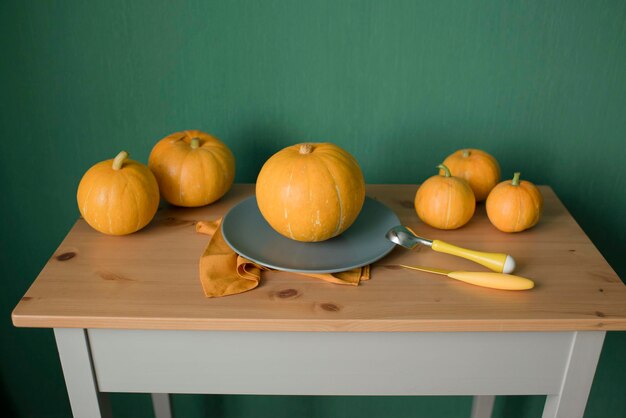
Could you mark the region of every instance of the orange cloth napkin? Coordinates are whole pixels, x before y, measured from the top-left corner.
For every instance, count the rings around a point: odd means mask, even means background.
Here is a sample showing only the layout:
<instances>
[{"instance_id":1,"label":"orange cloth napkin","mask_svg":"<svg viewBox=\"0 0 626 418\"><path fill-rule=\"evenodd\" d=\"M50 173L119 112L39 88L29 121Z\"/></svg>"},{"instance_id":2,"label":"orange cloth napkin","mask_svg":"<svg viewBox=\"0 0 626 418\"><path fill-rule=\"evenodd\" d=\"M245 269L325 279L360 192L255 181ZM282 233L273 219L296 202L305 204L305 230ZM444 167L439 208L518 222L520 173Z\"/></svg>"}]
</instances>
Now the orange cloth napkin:
<instances>
[{"instance_id":1,"label":"orange cloth napkin","mask_svg":"<svg viewBox=\"0 0 626 418\"><path fill-rule=\"evenodd\" d=\"M199 270L200 280L206 297L217 297L241 293L256 288L261 280L261 271L270 269L249 260L234 252L228 245L223 238L220 226L221 220L213 221L199 221L196 225L196 232L212 236L199 262ZM303 274L307 276L318 278L332 283L357 286L361 280L368 280L370 276L370 266L366 266L342 272L325 274Z\"/></svg>"}]
</instances>

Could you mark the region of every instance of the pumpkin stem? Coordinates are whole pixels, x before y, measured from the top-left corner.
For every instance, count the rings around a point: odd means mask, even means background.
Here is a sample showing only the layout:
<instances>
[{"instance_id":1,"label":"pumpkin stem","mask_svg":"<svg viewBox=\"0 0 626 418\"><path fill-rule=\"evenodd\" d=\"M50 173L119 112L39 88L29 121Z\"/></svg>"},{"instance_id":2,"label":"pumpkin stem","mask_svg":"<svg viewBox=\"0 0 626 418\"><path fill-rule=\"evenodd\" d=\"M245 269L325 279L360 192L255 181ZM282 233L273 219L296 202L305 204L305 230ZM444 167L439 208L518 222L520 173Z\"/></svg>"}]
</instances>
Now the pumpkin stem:
<instances>
[{"instance_id":1,"label":"pumpkin stem","mask_svg":"<svg viewBox=\"0 0 626 418\"><path fill-rule=\"evenodd\" d=\"M309 143L303 143L305 144L301 144L299 149L299 153L304 155L305 154L309 154L311 153L313 149L313 145Z\"/></svg>"},{"instance_id":2,"label":"pumpkin stem","mask_svg":"<svg viewBox=\"0 0 626 418\"><path fill-rule=\"evenodd\" d=\"M442 164L441 164L436 167L436 168L440 169L444 171L444 176L447 177L451 177L451 173L449 169L446 165Z\"/></svg>"},{"instance_id":3,"label":"pumpkin stem","mask_svg":"<svg viewBox=\"0 0 626 418\"><path fill-rule=\"evenodd\" d=\"M125 151L121 151L114 159L112 165L113 170L119 170L122 166L124 162L129 156L129 154Z\"/></svg>"},{"instance_id":4,"label":"pumpkin stem","mask_svg":"<svg viewBox=\"0 0 626 418\"><path fill-rule=\"evenodd\" d=\"M200 142L199 138L192 138L190 144L190 145L192 149L197 149L199 147L200 143Z\"/></svg>"},{"instance_id":5,"label":"pumpkin stem","mask_svg":"<svg viewBox=\"0 0 626 418\"><path fill-rule=\"evenodd\" d=\"M520 182L520 177L521 173L519 172L515 172L513 177L512 182L511 184L514 186L519 186Z\"/></svg>"},{"instance_id":6,"label":"pumpkin stem","mask_svg":"<svg viewBox=\"0 0 626 418\"><path fill-rule=\"evenodd\" d=\"M471 153L469 149L465 149L463 150L462 151L462 157L466 158L470 156Z\"/></svg>"}]
</instances>

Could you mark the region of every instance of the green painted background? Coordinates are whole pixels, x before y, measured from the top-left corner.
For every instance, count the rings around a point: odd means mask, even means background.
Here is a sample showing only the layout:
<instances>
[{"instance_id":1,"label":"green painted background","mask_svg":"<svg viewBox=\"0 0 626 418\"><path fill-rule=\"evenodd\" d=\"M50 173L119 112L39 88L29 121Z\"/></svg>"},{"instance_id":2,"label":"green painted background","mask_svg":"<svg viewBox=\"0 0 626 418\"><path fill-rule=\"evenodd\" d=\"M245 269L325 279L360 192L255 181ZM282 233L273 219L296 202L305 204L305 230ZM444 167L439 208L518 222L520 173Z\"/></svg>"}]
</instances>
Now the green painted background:
<instances>
[{"instance_id":1,"label":"green painted background","mask_svg":"<svg viewBox=\"0 0 626 418\"><path fill-rule=\"evenodd\" d=\"M434 165L457 148L471 146L486 149L498 158L506 175L520 169L530 181L551 184L621 277L626 277L626 192L625 148L626 132L626 3L622 1L523 1L501 0L445 1L121 1L0 1L0 230L1 234L0 351L0 415L22 417L66 417L70 412L52 335L50 330L13 329L9 314L78 215L74 199L77 182L88 167L125 149L144 163L153 144L165 134L192 127L214 133L230 145L238 161L237 181L253 181L264 159L283 146L306 140L332 141L348 149L359 159L368 182L416 183L434 173ZM175 396L177 417L458 417L469 413L470 398L374 398L211 396ZM612 332L607 338L585 417L616 418L626 417L626 334ZM524 418L540 416L543 397L502 397L497 400L497 417ZM114 395L114 407L119 417L150 417L148 395Z\"/></svg>"}]
</instances>

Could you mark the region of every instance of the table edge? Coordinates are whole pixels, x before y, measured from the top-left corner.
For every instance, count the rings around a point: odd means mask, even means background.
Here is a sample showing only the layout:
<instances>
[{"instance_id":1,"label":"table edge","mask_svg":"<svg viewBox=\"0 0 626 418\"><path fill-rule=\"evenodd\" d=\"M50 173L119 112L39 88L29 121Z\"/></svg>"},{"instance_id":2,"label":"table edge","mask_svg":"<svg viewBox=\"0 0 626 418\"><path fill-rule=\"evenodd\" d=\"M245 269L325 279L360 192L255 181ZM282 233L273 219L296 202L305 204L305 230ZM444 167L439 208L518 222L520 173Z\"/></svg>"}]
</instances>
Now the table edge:
<instances>
[{"instance_id":1,"label":"table edge","mask_svg":"<svg viewBox=\"0 0 626 418\"><path fill-rule=\"evenodd\" d=\"M101 317L97 319L65 316L44 316L22 315L12 313L13 326L20 328L73 328L165 330L230 331L293 332L561 332L584 331L626 331L626 319L622 318L557 319L543 320L485 320L469 319L461 321L457 320L415 320L355 319L269 320L231 319L151 318Z\"/></svg>"}]
</instances>

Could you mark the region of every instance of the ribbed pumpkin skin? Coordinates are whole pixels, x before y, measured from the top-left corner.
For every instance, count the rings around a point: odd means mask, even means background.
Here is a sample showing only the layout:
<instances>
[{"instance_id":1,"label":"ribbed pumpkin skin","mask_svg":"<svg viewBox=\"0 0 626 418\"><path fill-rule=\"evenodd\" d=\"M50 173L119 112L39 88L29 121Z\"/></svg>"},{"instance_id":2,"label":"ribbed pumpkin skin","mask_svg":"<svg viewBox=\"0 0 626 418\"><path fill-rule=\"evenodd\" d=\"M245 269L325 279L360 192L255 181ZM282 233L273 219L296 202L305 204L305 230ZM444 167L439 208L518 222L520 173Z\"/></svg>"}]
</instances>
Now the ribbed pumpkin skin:
<instances>
[{"instance_id":1,"label":"ribbed pumpkin skin","mask_svg":"<svg viewBox=\"0 0 626 418\"><path fill-rule=\"evenodd\" d=\"M120 170L114 170L112 166L113 160L106 160L95 165L86 172L80 182L77 194L77 200L80 213L89 225L100 232L111 235L125 235L138 231L149 223L156 213L159 203L159 191L155 177L146 166L132 160L125 160Z\"/></svg>"},{"instance_id":2,"label":"ribbed pumpkin skin","mask_svg":"<svg viewBox=\"0 0 626 418\"><path fill-rule=\"evenodd\" d=\"M476 149L465 149L454 152L444 160L443 164L447 166L453 176L463 178L467 180L475 195L476 201L484 201L492 190L500 180L501 173L499 164L495 158L486 152Z\"/></svg>"},{"instance_id":3,"label":"ribbed pumpkin skin","mask_svg":"<svg viewBox=\"0 0 626 418\"><path fill-rule=\"evenodd\" d=\"M299 144L285 148L274 155L264 164L258 177L256 187L256 197L259 208L263 216L276 231L287 237L298 241L313 242L323 241L339 235L351 226L358 216L363 206L365 195L365 182L360 168L357 162L349 153L337 146L329 143L314 143L310 144ZM302 146L311 148L308 153L301 153Z\"/></svg>"},{"instance_id":4,"label":"ribbed pumpkin skin","mask_svg":"<svg viewBox=\"0 0 626 418\"><path fill-rule=\"evenodd\" d=\"M521 232L534 226L539 222L543 207L543 198L538 188L532 183L524 180L520 181L518 186L514 186L511 180L507 180L502 182L496 186L488 196L486 204L486 209L488 217L492 224L498 229L504 232Z\"/></svg>"},{"instance_id":5,"label":"ribbed pumpkin skin","mask_svg":"<svg viewBox=\"0 0 626 418\"><path fill-rule=\"evenodd\" d=\"M229 148L218 139L206 133L196 130L188 130L169 135L158 142L153 148L150 155L148 165L156 177L161 194L165 200L174 205L186 207L198 207L212 203L219 199L229 190L233 183L235 174L235 159ZM199 146L195 149L191 149L192 138L199 138Z\"/></svg>"},{"instance_id":6,"label":"ribbed pumpkin skin","mask_svg":"<svg viewBox=\"0 0 626 418\"><path fill-rule=\"evenodd\" d=\"M419 188L415 197L415 207L418 217L425 223L435 228L448 230L452 229L456 229L466 224L474 214L476 202L472 189L464 179L456 177L447 177L439 175L435 175L426 180Z\"/></svg>"}]
</instances>

